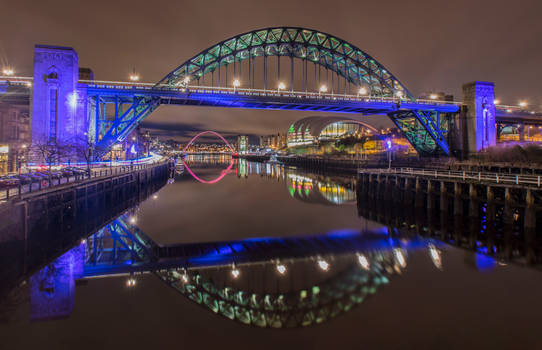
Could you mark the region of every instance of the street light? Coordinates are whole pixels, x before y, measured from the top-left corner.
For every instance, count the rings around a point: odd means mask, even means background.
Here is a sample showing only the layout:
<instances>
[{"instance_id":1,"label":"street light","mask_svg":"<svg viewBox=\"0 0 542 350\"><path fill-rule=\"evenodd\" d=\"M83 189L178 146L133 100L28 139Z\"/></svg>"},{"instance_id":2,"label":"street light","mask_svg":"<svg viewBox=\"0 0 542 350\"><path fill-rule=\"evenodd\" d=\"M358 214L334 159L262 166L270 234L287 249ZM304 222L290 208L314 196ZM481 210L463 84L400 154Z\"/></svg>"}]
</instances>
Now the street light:
<instances>
[{"instance_id":1,"label":"street light","mask_svg":"<svg viewBox=\"0 0 542 350\"><path fill-rule=\"evenodd\" d=\"M326 271L329 269L329 263L326 261L322 259L319 259L318 262L318 266L319 266L321 270Z\"/></svg>"},{"instance_id":2,"label":"street light","mask_svg":"<svg viewBox=\"0 0 542 350\"><path fill-rule=\"evenodd\" d=\"M280 263L279 262L276 266L277 271L282 275L284 275L286 271L287 270L285 265Z\"/></svg>"},{"instance_id":3,"label":"street light","mask_svg":"<svg viewBox=\"0 0 542 350\"><path fill-rule=\"evenodd\" d=\"M502 102L498 99L495 99L494 101L494 105L498 105Z\"/></svg>"},{"instance_id":4,"label":"street light","mask_svg":"<svg viewBox=\"0 0 542 350\"><path fill-rule=\"evenodd\" d=\"M236 78L233 82L234 91L239 87L240 87L241 84L239 80L237 79Z\"/></svg>"},{"instance_id":5,"label":"street light","mask_svg":"<svg viewBox=\"0 0 542 350\"><path fill-rule=\"evenodd\" d=\"M327 91L327 87L326 85L322 85L321 87L320 85L319 92L319 96L322 93L326 93Z\"/></svg>"},{"instance_id":6,"label":"street light","mask_svg":"<svg viewBox=\"0 0 542 350\"><path fill-rule=\"evenodd\" d=\"M278 87L278 92L280 92L280 90L284 90L286 87L284 83L283 82L279 82Z\"/></svg>"},{"instance_id":7,"label":"street light","mask_svg":"<svg viewBox=\"0 0 542 350\"><path fill-rule=\"evenodd\" d=\"M429 99L436 100L438 96L436 94L432 94L429 96L431 98Z\"/></svg>"},{"instance_id":8,"label":"street light","mask_svg":"<svg viewBox=\"0 0 542 350\"><path fill-rule=\"evenodd\" d=\"M359 264L366 270L369 270L370 264L367 258L362 254L358 254L357 256Z\"/></svg>"},{"instance_id":9,"label":"street light","mask_svg":"<svg viewBox=\"0 0 542 350\"><path fill-rule=\"evenodd\" d=\"M529 104L525 101L520 101L519 104L520 107L525 107Z\"/></svg>"},{"instance_id":10,"label":"street light","mask_svg":"<svg viewBox=\"0 0 542 350\"><path fill-rule=\"evenodd\" d=\"M133 68L133 72L132 73L129 77L129 78L132 82L136 82L139 81L140 77L139 76L136 72L135 68Z\"/></svg>"},{"instance_id":11,"label":"street light","mask_svg":"<svg viewBox=\"0 0 542 350\"><path fill-rule=\"evenodd\" d=\"M366 95L367 93L367 89L365 87L361 87L358 92L358 95Z\"/></svg>"},{"instance_id":12,"label":"street light","mask_svg":"<svg viewBox=\"0 0 542 350\"><path fill-rule=\"evenodd\" d=\"M3 74L6 76L10 76L14 75L14 70L12 68L6 67L3 70Z\"/></svg>"},{"instance_id":13,"label":"street light","mask_svg":"<svg viewBox=\"0 0 542 350\"><path fill-rule=\"evenodd\" d=\"M232 265L232 268L231 273L233 277L234 279L235 277L235 279L239 277L240 273L239 269L234 265Z\"/></svg>"}]
</instances>

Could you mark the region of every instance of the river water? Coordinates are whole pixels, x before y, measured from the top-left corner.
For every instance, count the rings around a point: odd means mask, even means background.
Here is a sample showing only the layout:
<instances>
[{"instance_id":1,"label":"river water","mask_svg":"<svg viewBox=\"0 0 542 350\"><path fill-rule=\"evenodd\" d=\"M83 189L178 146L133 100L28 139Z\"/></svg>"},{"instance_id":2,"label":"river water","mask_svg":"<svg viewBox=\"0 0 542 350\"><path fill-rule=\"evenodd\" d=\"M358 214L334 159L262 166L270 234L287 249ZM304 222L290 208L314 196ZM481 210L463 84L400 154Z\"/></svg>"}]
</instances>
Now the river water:
<instances>
[{"instance_id":1,"label":"river water","mask_svg":"<svg viewBox=\"0 0 542 350\"><path fill-rule=\"evenodd\" d=\"M316 174L275 164L253 163L221 156L205 157L193 156L178 164L178 171L172 180L152 196L33 275L1 302L0 349L49 348L53 349L140 348L188 348L207 349L215 347L243 349L309 348L382 349L542 349L542 338L538 335L542 306L542 276L539 266L494 258L482 249L465 249L430 236L419 227L407 231L361 217L379 203L357 204L355 177L346 175Z\"/></svg>"}]
</instances>

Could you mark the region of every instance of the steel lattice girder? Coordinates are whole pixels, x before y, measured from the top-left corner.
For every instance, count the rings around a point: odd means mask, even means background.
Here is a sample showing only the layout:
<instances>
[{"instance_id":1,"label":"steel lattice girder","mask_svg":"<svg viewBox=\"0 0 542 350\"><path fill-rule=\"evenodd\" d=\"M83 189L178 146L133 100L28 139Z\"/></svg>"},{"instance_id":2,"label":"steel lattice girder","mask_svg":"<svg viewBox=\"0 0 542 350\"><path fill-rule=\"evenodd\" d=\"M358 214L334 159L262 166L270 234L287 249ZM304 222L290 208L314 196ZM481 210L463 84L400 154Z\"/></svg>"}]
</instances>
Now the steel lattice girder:
<instances>
[{"instance_id":1,"label":"steel lattice girder","mask_svg":"<svg viewBox=\"0 0 542 350\"><path fill-rule=\"evenodd\" d=\"M174 269L154 272L158 277L191 300L229 319L251 326L277 328L289 328L310 326L327 321L350 310L361 303L369 296L376 293L379 287L388 283L390 274L386 270L393 271L393 253L389 252L369 254L368 258L371 262L371 271L366 271L355 265L351 266L341 273L308 290L299 290L277 294L264 294L241 290L226 286L218 287L211 280L207 280L197 272L186 272L188 279L183 281L183 274Z\"/></svg>"},{"instance_id":2,"label":"steel lattice girder","mask_svg":"<svg viewBox=\"0 0 542 350\"><path fill-rule=\"evenodd\" d=\"M245 60L251 57L270 56L287 56L310 61L320 65L333 71L357 86L368 86L372 95L391 96L400 96L406 98L413 98L407 89L382 65L369 55L354 45L329 34L314 30L296 27L280 27L257 30L238 35L223 41L201 52L181 65L161 80L157 85L177 86L183 84L185 76L192 80L200 78L207 73L212 72L219 67Z\"/></svg>"},{"instance_id":3,"label":"steel lattice girder","mask_svg":"<svg viewBox=\"0 0 542 350\"><path fill-rule=\"evenodd\" d=\"M440 113L436 112L408 110L400 110L400 111L387 114L402 132L414 148L422 155L435 155L444 154L449 155L450 151L445 136L448 132L443 126L443 122L440 119Z\"/></svg>"},{"instance_id":4,"label":"steel lattice girder","mask_svg":"<svg viewBox=\"0 0 542 350\"><path fill-rule=\"evenodd\" d=\"M95 96L96 106L96 134L95 138L96 142L96 148L107 149L116 143L123 141L136 126L159 106L161 100L155 97L139 96L134 96L123 100L116 96ZM101 108L100 104L106 104L108 103L115 104L115 110L114 119L109 119L105 114L105 108ZM128 104L129 106L124 112L118 106L122 104Z\"/></svg>"}]
</instances>

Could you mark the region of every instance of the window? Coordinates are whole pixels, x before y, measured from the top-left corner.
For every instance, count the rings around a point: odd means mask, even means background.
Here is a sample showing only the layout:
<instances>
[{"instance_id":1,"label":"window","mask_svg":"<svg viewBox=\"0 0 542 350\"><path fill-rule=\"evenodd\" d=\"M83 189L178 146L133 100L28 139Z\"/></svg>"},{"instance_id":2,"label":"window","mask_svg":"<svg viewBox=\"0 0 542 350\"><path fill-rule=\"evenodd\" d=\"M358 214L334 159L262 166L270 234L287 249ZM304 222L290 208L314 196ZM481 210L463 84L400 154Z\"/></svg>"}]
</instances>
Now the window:
<instances>
[{"instance_id":1,"label":"window","mask_svg":"<svg viewBox=\"0 0 542 350\"><path fill-rule=\"evenodd\" d=\"M50 114L49 137L49 142L52 143L56 143L56 135L57 113L57 101L58 93L57 89L51 89L50 92Z\"/></svg>"},{"instance_id":2,"label":"window","mask_svg":"<svg viewBox=\"0 0 542 350\"><path fill-rule=\"evenodd\" d=\"M56 72L52 72L48 74L47 78L50 79L58 79L58 74Z\"/></svg>"}]
</instances>

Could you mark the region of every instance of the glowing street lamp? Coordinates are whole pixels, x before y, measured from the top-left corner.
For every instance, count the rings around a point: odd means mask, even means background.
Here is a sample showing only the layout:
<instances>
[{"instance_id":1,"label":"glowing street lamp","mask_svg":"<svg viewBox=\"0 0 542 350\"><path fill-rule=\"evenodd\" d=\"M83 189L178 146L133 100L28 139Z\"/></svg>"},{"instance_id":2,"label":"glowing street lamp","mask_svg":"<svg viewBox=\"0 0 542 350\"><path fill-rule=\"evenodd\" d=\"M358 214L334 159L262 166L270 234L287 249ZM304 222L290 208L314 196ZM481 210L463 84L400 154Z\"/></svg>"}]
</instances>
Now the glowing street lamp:
<instances>
[{"instance_id":1,"label":"glowing street lamp","mask_svg":"<svg viewBox=\"0 0 542 350\"><path fill-rule=\"evenodd\" d=\"M368 260L365 255L361 254L358 254L357 256L359 264L360 264L363 269L368 270L369 270L370 264Z\"/></svg>"},{"instance_id":2,"label":"glowing street lamp","mask_svg":"<svg viewBox=\"0 0 542 350\"><path fill-rule=\"evenodd\" d=\"M284 264L278 263L276 266L276 268L279 274L283 275L285 274L287 269L285 265Z\"/></svg>"},{"instance_id":3,"label":"glowing street lamp","mask_svg":"<svg viewBox=\"0 0 542 350\"><path fill-rule=\"evenodd\" d=\"M278 85L278 92L280 92L280 90L284 90L286 87L284 83L282 82L281 81Z\"/></svg>"},{"instance_id":4,"label":"glowing street lamp","mask_svg":"<svg viewBox=\"0 0 542 350\"><path fill-rule=\"evenodd\" d=\"M367 93L367 89L365 87L361 87L358 92L358 95L366 95Z\"/></svg>"},{"instance_id":5,"label":"glowing street lamp","mask_svg":"<svg viewBox=\"0 0 542 350\"><path fill-rule=\"evenodd\" d=\"M139 81L140 77L139 76L136 72L135 68L134 68L132 73L129 77L130 81L135 82Z\"/></svg>"},{"instance_id":6,"label":"glowing street lamp","mask_svg":"<svg viewBox=\"0 0 542 350\"><path fill-rule=\"evenodd\" d=\"M319 268L324 271L328 271L329 269L329 264L326 260L320 259L319 259L317 263L318 263Z\"/></svg>"},{"instance_id":7,"label":"glowing street lamp","mask_svg":"<svg viewBox=\"0 0 542 350\"><path fill-rule=\"evenodd\" d=\"M428 97L431 98L429 99L436 100L438 96L435 94L432 94Z\"/></svg>"},{"instance_id":8,"label":"glowing street lamp","mask_svg":"<svg viewBox=\"0 0 542 350\"><path fill-rule=\"evenodd\" d=\"M231 273L234 279L238 278L240 274L240 270L234 265L232 267Z\"/></svg>"},{"instance_id":9,"label":"glowing street lamp","mask_svg":"<svg viewBox=\"0 0 542 350\"><path fill-rule=\"evenodd\" d=\"M319 92L319 96L322 93L326 93L327 91L327 87L326 85L322 85L321 87L320 85Z\"/></svg>"},{"instance_id":10,"label":"glowing street lamp","mask_svg":"<svg viewBox=\"0 0 542 350\"><path fill-rule=\"evenodd\" d=\"M11 76L15 74L13 73L15 73L13 69L8 67L5 67L3 70L3 74L6 76Z\"/></svg>"},{"instance_id":11,"label":"glowing street lamp","mask_svg":"<svg viewBox=\"0 0 542 350\"><path fill-rule=\"evenodd\" d=\"M233 82L234 91L238 88L239 88L241 84L239 80L237 79L236 78Z\"/></svg>"},{"instance_id":12,"label":"glowing street lamp","mask_svg":"<svg viewBox=\"0 0 542 350\"><path fill-rule=\"evenodd\" d=\"M496 105L498 105L502 102L498 99L494 99L494 104Z\"/></svg>"},{"instance_id":13,"label":"glowing street lamp","mask_svg":"<svg viewBox=\"0 0 542 350\"><path fill-rule=\"evenodd\" d=\"M525 101L520 101L519 104L520 107L525 107L529 104Z\"/></svg>"},{"instance_id":14,"label":"glowing street lamp","mask_svg":"<svg viewBox=\"0 0 542 350\"><path fill-rule=\"evenodd\" d=\"M401 249L395 247L394 252L395 259L399 266L400 266L403 268L407 267L406 266L406 260Z\"/></svg>"}]
</instances>

